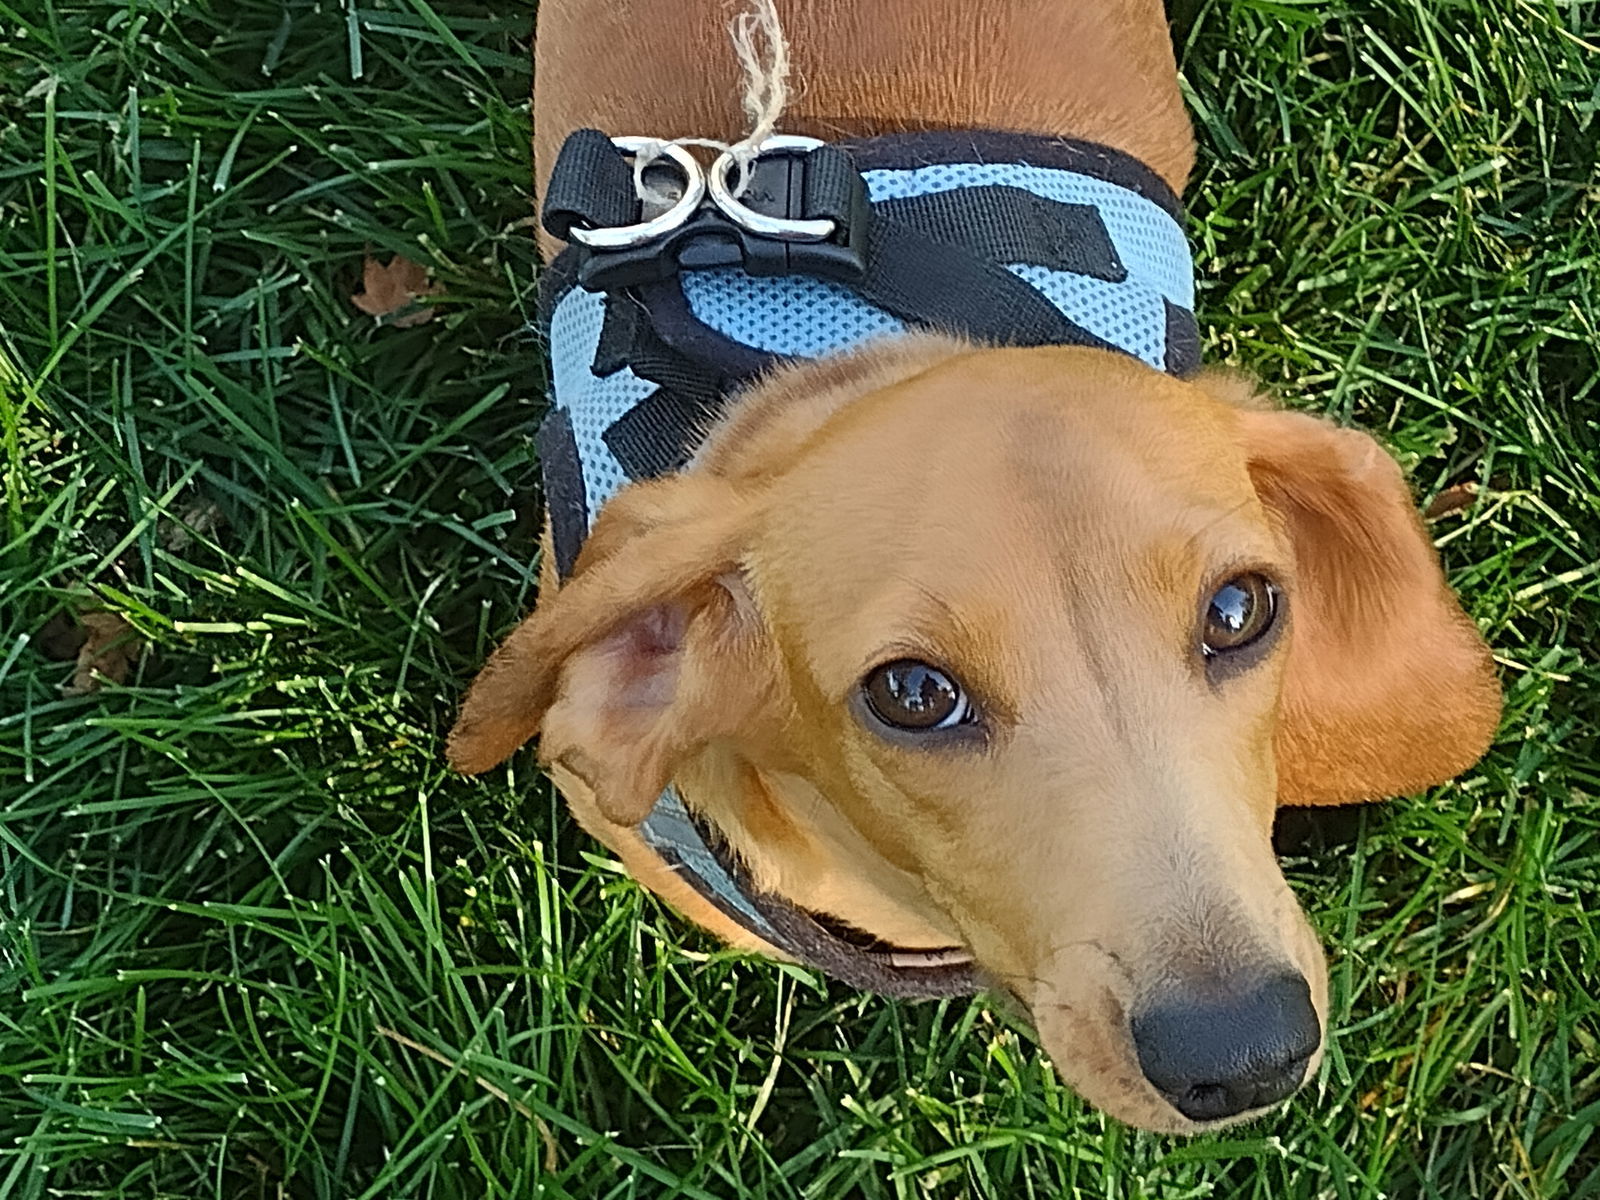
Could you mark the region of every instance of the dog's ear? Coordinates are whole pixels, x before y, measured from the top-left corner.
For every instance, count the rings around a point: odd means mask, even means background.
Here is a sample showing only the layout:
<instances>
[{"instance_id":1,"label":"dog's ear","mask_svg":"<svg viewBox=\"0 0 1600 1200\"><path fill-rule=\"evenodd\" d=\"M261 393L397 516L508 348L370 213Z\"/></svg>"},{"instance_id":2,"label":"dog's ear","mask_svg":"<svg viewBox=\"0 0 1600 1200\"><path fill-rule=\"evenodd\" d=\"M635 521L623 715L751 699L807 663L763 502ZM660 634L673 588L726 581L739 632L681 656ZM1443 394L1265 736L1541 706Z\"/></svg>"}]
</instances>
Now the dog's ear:
<instances>
[{"instance_id":1,"label":"dog's ear","mask_svg":"<svg viewBox=\"0 0 1600 1200\"><path fill-rule=\"evenodd\" d=\"M1297 584L1289 599L1290 639L1277 744L1280 804L1346 804L1410 792L1445 780L1477 761L1493 737L1500 714L1500 693L1489 650L1449 587L1398 466L1372 437L1304 414L1256 410L1240 413L1250 474L1261 499L1287 535L1295 559Z\"/></svg>"},{"instance_id":2,"label":"dog's ear","mask_svg":"<svg viewBox=\"0 0 1600 1200\"><path fill-rule=\"evenodd\" d=\"M725 482L682 474L627 487L605 506L568 580L504 640L472 684L448 741L447 757L461 772L478 773L498 764L541 729L541 759L569 768L592 789L603 817L628 826L643 820L685 755L732 729L767 697L765 637L739 580L739 559L746 543L752 505Z\"/></svg>"}]
</instances>

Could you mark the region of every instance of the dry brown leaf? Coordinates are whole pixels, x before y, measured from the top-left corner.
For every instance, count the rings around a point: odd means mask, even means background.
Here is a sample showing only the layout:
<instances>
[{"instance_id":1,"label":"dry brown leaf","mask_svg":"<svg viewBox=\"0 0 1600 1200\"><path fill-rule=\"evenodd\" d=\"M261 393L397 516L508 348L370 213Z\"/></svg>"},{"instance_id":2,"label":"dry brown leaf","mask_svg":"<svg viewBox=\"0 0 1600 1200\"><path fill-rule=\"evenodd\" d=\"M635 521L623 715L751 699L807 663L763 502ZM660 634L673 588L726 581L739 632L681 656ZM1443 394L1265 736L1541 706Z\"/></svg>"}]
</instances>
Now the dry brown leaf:
<instances>
[{"instance_id":1,"label":"dry brown leaf","mask_svg":"<svg viewBox=\"0 0 1600 1200\"><path fill-rule=\"evenodd\" d=\"M107 681L119 684L124 682L142 647L142 641L134 628L117 614L105 612L80 613L78 620L87 636L78 651L76 667L72 679L62 686L62 693L69 696L87 695L100 690Z\"/></svg>"},{"instance_id":2,"label":"dry brown leaf","mask_svg":"<svg viewBox=\"0 0 1600 1200\"><path fill-rule=\"evenodd\" d=\"M436 310L430 306L417 304L418 298L442 295L445 289L440 285L429 282L427 269L397 254L385 265L369 255L364 259L363 290L352 295L350 300L357 308L385 324L403 328L418 325L432 319Z\"/></svg>"},{"instance_id":3,"label":"dry brown leaf","mask_svg":"<svg viewBox=\"0 0 1600 1200\"><path fill-rule=\"evenodd\" d=\"M1479 491L1478 484L1470 481L1450 486L1442 490L1427 507L1424 513L1425 520L1433 521L1468 508L1472 505Z\"/></svg>"}]
</instances>

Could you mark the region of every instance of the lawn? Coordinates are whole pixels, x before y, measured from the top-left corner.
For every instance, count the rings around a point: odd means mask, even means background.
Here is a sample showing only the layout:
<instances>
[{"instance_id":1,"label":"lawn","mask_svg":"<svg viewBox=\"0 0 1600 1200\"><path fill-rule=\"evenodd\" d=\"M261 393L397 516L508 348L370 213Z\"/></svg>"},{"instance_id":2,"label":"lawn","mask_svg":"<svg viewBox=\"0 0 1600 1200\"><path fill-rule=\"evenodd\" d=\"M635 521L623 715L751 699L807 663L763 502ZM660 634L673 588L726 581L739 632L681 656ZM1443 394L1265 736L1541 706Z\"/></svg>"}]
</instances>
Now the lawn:
<instances>
[{"instance_id":1,"label":"lawn","mask_svg":"<svg viewBox=\"0 0 1600 1200\"><path fill-rule=\"evenodd\" d=\"M1289 860L1290 877L1331 949L1334 1041L1321 1075L1285 1112L1219 1137L1182 1141L1127 1132L1063 1090L1036 1048L980 1003L900 1004L722 951L641 892L571 824L527 754L480 782L452 777L440 749L461 685L533 595L539 498L531 443L546 379L530 320L535 273L528 195L528 3L356 0L0 0L0 1198L671 1197L1491 1198L1600 1197L1600 287L1600 4L1570 0L1211 0L1179 5L1175 30L1203 162L1190 193L1209 358L1248 368L1294 404L1375 430L1410 469L1455 583L1497 650L1508 700L1491 756L1457 782L1369 813L1354 847ZM424 263L444 289L424 324L379 323L351 305L367 255ZM123 679L74 694L70 612L120 615L144 645Z\"/></svg>"}]
</instances>

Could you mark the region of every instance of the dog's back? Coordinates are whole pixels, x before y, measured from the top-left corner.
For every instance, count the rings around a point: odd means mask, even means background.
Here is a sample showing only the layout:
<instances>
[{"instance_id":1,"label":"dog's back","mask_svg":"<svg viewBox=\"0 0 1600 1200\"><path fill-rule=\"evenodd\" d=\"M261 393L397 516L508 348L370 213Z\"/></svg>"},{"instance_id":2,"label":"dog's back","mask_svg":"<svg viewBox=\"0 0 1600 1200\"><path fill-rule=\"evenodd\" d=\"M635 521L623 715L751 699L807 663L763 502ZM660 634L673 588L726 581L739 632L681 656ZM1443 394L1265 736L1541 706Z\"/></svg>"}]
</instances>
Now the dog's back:
<instances>
[{"instance_id":1,"label":"dog's back","mask_svg":"<svg viewBox=\"0 0 1600 1200\"><path fill-rule=\"evenodd\" d=\"M792 52L794 94L781 122L782 132L832 138L943 128L988 129L1068 136L1108 145L1146 163L1181 194L1194 157L1161 0L1007 0L982 5L963 0L891 0L870 4L836 0L777 0ZM594 127L613 134L738 139L749 123L740 109L741 74L728 40L730 6L722 0L685 0L665 6L626 0L546 0L540 7L535 54L534 118L536 175L540 193L562 140L575 128Z\"/></svg>"}]
</instances>

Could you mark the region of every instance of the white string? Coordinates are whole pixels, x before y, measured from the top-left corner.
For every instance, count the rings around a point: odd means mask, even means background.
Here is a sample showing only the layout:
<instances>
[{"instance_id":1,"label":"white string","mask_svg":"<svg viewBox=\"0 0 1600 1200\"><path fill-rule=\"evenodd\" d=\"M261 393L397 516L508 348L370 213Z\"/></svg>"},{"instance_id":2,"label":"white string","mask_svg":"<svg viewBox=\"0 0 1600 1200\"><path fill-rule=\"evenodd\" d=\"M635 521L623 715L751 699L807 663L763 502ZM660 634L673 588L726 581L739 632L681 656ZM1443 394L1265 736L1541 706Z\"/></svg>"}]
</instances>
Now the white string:
<instances>
[{"instance_id":1,"label":"white string","mask_svg":"<svg viewBox=\"0 0 1600 1200\"><path fill-rule=\"evenodd\" d=\"M653 141L634 153L635 192L643 202L669 206L678 198L645 181L645 173L669 145L705 147L731 156L739 170L732 194L741 197L749 184L751 167L762 143L772 136L787 104L790 63L788 46L773 0L750 0L750 9L737 15L730 26L730 37L745 80L741 103L748 122L748 133L735 143L692 137Z\"/></svg>"}]
</instances>

